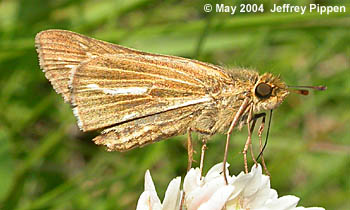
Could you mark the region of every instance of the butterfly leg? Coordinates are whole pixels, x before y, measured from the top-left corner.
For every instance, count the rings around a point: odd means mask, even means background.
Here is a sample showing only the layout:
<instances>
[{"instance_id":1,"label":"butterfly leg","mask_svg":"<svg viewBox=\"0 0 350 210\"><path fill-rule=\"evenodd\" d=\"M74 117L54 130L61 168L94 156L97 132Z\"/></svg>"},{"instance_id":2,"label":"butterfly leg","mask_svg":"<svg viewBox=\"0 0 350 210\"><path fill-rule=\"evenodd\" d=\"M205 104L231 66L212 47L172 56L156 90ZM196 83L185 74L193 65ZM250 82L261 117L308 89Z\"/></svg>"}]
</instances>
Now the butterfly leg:
<instances>
[{"instance_id":1,"label":"butterfly leg","mask_svg":"<svg viewBox=\"0 0 350 210\"><path fill-rule=\"evenodd\" d=\"M266 115L264 112L265 115L263 116L261 124L258 130L259 143L261 156L262 163L265 173L269 176L271 176L266 166L263 155L263 151L262 138L262 134L264 130L265 123L265 119Z\"/></svg>"},{"instance_id":2,"label":"butterfly leg","mask_svg":"<svg viewBox=\"0 0 350 210\"><path fill-rule=\"evenodd\" d=\"M207 148L207 147L206 143L215 132L214 127L216 122L215 117L217 112L212 110L213 109L209 109L207 110L203 110L200 114L195 120L195 124L191 124L191 131L195 131L199 134L199 138L202 142L202 145L200 159L200 168L201 176L203 171L205 152Z\"/></svg>"},{"instance_id":3,"label":"butterfly leg","mask_svg":"<svg viewBox=\"0 0 350 210\"><path fill-rule=\"evenodd\" d=\"M253 110L252 108L254 107L251 107L249 111L247 122L249 123L247 123L248 131L248 135L242 154L243 152L244 160L245 173L248 173L248 168L247 157L247 153L248 149L251 144L252 130L250 122L252 120L253 116Z\"/></svg>"},{"instance_id":4,"label":"butterfly leg","mask_svg":"<svg viewBox=\"0 0 350 210\"><path fill-rule=\"evenodd\" d=\"M204 163L205 152L207 148L206 144L208 139L206 136L202 136L202 145L201 152L200 167L200 175L202 176L203 169Z\"/></svg>"},{"instance_id":5,"label":"butterfly leg","mask_svg":"<svg viewBox=\"0 0 350 210\"><path fill-rule=\"evenodd\" d=\"M264 160L263 154L262 135L262 134L264 130L265 125L266 113L260 113L254 115L252 120L251 133L253 132L256 123L259 118L262 118L262 121L259 127L258 131L259 145L262 161L262 163L265 173L270 176L270 174L267 168L266 164ZM250 147L252 158L255 164L257 164L257 161L254 156L252 150L252 145L250 145Z\"/></svg>"},{"instance_id":6,"label":"butterfly leg","mask_svg":"<svg viewBox=\"0 0 350 210\"><path fill-rule=\"evenodd\" d=\"M193 160L193 148L192 139L191 132L191 128L188 128L187 131L187 143L188 159L188 165L187 170L188 172L191 168Z\"/></svg>"},{"instance_id":7,"label":"butterfly leg","mask_svg":"<svg viewBox=\"0 0 350 210\"><path fill-rule=\"evenodd\" d=\"M239 109L236 113L232 122L227 133L227 137L226 140L224 156L223 165L223 173L224 179L226 184L228 184L226 172L226 165L228 152L229 142L231 135L231 134L233 130L236 126L238 123L240 118L243 114L247 108L249 104L249 99L246 98L243 102Z\"/></svg>"},{"instance_id":8,"label":"butterfly leg","mask_svg":"<svg viewBox=\"0 0 350 210\"><path fill-rule=\"evenodd\" d=\"M254 156L253 147L251 143L249 148L251 155L252 159L257 167L258 164L257 161ZM252 124L250 129L250 133L253 133L257 119L258 118L254 118L255 114L253 117Z\"/></svg>"},{"instance_id":9,"label":"butterfly leg","mask_svg":"<svg viewBox=\"0 0 350 210\"><path fill-rule=\"evenodd\" d=\"M254 114L252 119L252 123L251 127L250 132L253 133L257 120L262 117L263 118L263 122L262 123L266 122L265 121L265 119L266 113L261 113L257 114ZM255 158L253 153L252 144L250 144L250 149L251 155L253 160L256 165L258 164L256 159ZM262 124L259 128L258 135L259 135L260 130L263 125ZM259 140L261 140L262 131L261 131L260 136Z\"/></svg>"}]
</instances>

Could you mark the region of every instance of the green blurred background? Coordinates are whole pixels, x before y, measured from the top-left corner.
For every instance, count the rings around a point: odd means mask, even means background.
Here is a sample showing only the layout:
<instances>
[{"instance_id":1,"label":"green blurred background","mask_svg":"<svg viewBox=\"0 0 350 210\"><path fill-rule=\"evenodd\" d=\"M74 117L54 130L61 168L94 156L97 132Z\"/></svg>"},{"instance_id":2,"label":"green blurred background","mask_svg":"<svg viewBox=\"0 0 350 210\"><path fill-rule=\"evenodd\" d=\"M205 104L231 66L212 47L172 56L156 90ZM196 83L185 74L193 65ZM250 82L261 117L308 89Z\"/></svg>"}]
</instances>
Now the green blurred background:
<instances>
[{"instance_id":1,"label":"green blurred background","mask_svg":"<svg viewBox=\"0 0 350 210\"><path fill-rule=\"evenodd\" d=\"M280 196L291 194L301 197L300 206L321 206L331 210L350 210L350 157L350 114L350 1L323 0L319 1L303 0L267 1L263 0L219 1L231 6L243 3L264 3L266 11L262 13L240 14L233 15L203 12L203 5L215 1L186 1L134 0L128 1L106 0L57 0L2 0L0 4L0 98L0 209L135 209L138 197L143 192L144 172L150 168L159 196L162 200L168 183L176 176L185 176L187 163L186 136L180 136L125 153L108 152L102 147L95 146L91 140L97 133L83 133L79 131L70 107L51 87L39 67L34 45L35 34L41 30L57 28L70 30L100 39L149 52L176 55L231 67L237 66L254 68L261 72L269 71L280 75L290 85L327 85L329 90L322 92L313 92L308 96L291 94L274 113L269 143L265 153L265 158L272 177L271 184ZM267 11L275 2L302 5L312 3L342 5L347 7L347 13L334 13L328 16L315 13L300 14L272 13ZM231 174L236 174L243 170L243 159L241 153L247 134L246 128L239 132L235 132L231 142L229 161ZM217 135L209 142L205 165L205 171L223 159L225 135ZM196 141L195 147L197 151L195 159L199 159L200 142ZM254 136L255 146L258 139Z\"/></svg>"}]
</instances>

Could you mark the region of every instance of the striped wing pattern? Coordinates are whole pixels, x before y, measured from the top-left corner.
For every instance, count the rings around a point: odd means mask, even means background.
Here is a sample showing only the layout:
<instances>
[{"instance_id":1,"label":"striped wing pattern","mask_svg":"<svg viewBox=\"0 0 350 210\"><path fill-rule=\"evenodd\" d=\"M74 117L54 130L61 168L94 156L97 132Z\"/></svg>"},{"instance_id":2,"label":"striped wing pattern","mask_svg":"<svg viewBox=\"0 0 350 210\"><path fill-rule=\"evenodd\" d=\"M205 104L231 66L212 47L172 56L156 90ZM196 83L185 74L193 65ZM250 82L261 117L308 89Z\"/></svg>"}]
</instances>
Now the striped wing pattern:
<instances>
[{"instance_id":1,"label":"striped wing pattern","mask_svg":"<svg viewBox=\"0 0 350 210\"><path fill-rule=\"evenodd\" d=\"M66 102L70 102L71 97L70 94L69 84L71 77L72 70L80 66L82 62L85 62L95 55L117 53L124 53L130 50L128 48L116 47L105 42L97 40L72 32L61 30L46 30L48 31L43 31L37 34L35 40L35 45L37 49L41 69L45 72L45 76L51 83L57 93L61 94Z\"/></svg>"},{"instance_id":2,"label":"striped wing pattern","mask_svg":"<svg viewBox=\"0 0 350 210\"><path fill-rule=\"evenodd\" d=\"M72 93L73 105L75 105L74 111L83 130L92 130L109 126L131 120L162 112L187 106L210 101L211 97L207 96L205 90L198 82L171 77L171 75L161 75L161 73L168 73L169 69L165 69L145 62L143 67L132 65L129 60L125 66L123 63L123 58L104 58L94 59L81 65L77 70L72 80ZM145 70L145 72L138 71L141 69ZM157 71L162 72L157 74Z\"/></svg>"},{"instance_id":3,"label":"striped wing pattern","mask_svg":"<svg viewBox=\"0 0 350 210\"><path fill-rule=\"evenodd\" d=\"M130 121L104 130L101 135L94 138L93 141L97 144L106 145L109 151L126 151L136 147L139 147L165 139L169 137L186 133L188 127L193 121L196 114L200 112L202 107L200 106L189 106L179 109L170 110L146 117Z\"/></svg>"},{"instance_id":4,"label":"striped wing pattern","mask_svg":"<svg viewBox=\"0 0 350 210\"><path fill-rule=\"evenodd\" d=\"M208 90L208 86L213 90L218 89L222 81L217 81L217 77L224 81L230 79L220 68L213 65L178 57L151 54L138 51L86 37L72 32L60 30L50 30L39 33L36 37L36 45L39 56L41 67L56 91L64 97L65 101L70 103L74 106L73 111L78 120L79 127L84 131L106 128L101 135L93 140L98 144L104 144L111 150L125 150L176 135L184 132L201 108L196 105L213 103L213 99Z\"/></svg>"}]
</instances>

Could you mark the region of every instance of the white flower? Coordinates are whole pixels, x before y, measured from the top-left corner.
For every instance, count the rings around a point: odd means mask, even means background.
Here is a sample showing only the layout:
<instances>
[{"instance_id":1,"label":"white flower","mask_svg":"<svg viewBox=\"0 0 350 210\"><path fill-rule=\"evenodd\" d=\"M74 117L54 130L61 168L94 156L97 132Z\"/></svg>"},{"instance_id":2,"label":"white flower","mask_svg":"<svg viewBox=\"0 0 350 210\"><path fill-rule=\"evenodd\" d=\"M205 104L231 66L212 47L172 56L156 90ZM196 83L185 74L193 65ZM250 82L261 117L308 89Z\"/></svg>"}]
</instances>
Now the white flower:
<instances>
[{"instance_id":1,"label":"white flower","mask_svg":"<svg viewBox=\"0 0 350 210\"><path fill-rule=\"evenodd\" d=\"M145 174L145 187L144 185L145 190L141 195L138 201L137 208L135 209L140 210L161 210L166 209L173 210L180 209L181 196L182 192L180 190L181 179L182 178L178 177L174 179L170 182L166 191L164 200L162 205L155 189L155 187L153 181L150 174L149 170L147 170Z\"/></svg>"},{"instance_id":2,"label":"white flower","mask_svg":"<svg viewBox=\"0 0 350 210\"><path fill-rule=\"evenodd\" d=\"M183 210L219 210L223 209L230 210L301 210L305 209L310 210L325 210L317 207L312 208L296 207L299 200L296 196L289 195L278 198L277 192L270 188L270 180L268 176L262 174L261 166L253 166L250 173L246 174L242 172L237 176L227 176L228 184L226 186L222 173L223 164L219 163L211 168L205 177L201 177L199 168L192 168L185 177L183 185L183 190L185 194ZM137 210L179 210L182 197L182 191L180 191L180 176L174 179L170 182L162 205L159 199L149 172L147 171L145 177L145 190L140 197L137 206ZM226 174L229 174L228 169L228 163L226 169Z\"/></svg>"}]
</instances>

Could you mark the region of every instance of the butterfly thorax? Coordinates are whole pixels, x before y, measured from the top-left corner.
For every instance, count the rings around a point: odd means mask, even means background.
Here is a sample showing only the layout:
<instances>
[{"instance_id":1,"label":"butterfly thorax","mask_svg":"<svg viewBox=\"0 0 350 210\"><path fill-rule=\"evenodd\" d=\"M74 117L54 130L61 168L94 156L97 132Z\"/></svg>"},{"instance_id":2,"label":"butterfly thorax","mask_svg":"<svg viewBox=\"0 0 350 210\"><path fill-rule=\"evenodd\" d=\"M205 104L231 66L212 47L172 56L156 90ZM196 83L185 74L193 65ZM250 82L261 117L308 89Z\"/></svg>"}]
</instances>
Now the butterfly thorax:
<instances>
[{"instance_id":1,"label":"butterfly thorax","mask_svg":"<svg viewBox=\"0 0 350 210\"><path fill-rule=\"evenodd\" d=\"M220 93L215 96L215 104L210 104L207 108L196 121L197 129L195 130L210 130L212 134L219 132L220 133L226 133L235 116L237 111L240 107L245 99L248 99L249 103L249 107L240 117L239 127L247 123L249 109L250 111L251 108L254 114L277 108L282 103L284 99L289 93L285 84L279 78L267 73L260 75L254 70L238 69L226 70L225 72L230 76L231 80L222 86Z\"/></svg>"}]
</instances>

